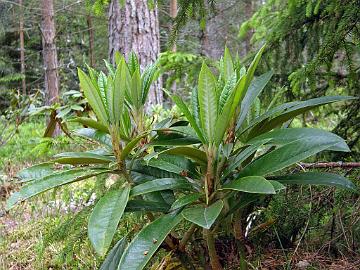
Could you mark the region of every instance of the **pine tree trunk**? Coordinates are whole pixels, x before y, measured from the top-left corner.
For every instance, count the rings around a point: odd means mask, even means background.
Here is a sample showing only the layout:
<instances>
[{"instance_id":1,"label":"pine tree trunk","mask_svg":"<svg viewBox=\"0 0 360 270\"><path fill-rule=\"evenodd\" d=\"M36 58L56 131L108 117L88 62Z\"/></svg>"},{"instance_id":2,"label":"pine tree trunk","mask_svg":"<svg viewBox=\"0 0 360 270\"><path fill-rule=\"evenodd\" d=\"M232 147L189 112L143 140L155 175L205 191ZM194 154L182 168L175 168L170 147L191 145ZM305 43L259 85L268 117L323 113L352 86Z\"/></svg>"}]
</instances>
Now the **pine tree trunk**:
<instances>
[{"instance_id":1,"label":"pine tree trunk","mask_svg":"<svg viewBox=\"0 0 360 270\"><path fill-rule=\"evenodd\" d=\"M177 0L170 0L170 11L169 9L170 17L174 20L176 18L177 14ZM172 47L172 51L175 52L176 52L177 48L176 45L175 41Z\"/></svg>"},{"instance_id":2,"label":"pine tree trunk","mask_svg":"<svg viewBox=\"0 0 360 270\"><path fill-rule=\"evenodd\" d=\"M244 47L244 51L243 55L247 55L251 50L251 43L252 31L248 31L245 37L244 42L245 42ZM253 0L246 0L244 10L245 8L245 16L247 20L251 18L254 12L253 11Z\"/></svg>"},{"instance_id":3,"label":"pine tree trunk","mask_svg":"<svg viewBox=\"0 0 360 270\"><path fill-rule=\"evenodd\" d=\"M25 69L25 57L24 38L24 20L23 5L23 1L21 0L19 0L20 11L19 22L19 29L20 49L20 54L21 72L22 76L23 74L22 83L22 91L23 95L26 95L26 88Z\"/></svg>"},{"instance_id":4,"label":"pine tree trunk","mask_svg":"<svg viewBox=\"0 0 360 270\"><path fill-rule=\"evenodd\" d=\"M141 68L143 68L147 65L154 63L160 51L159 25L158 18L158 11L156 6L151 9L149 8L147 0L126 0L124 6L120 7L118 0L112 0L110 4L108 17L109 21L109 57L110 61L114 62L114 56L116 51L119 51L126 56L133 50L138 56ZM147 108L148 108L155 104L162 104L163 97L161 89L162 85L160 78L154 85L150 91L148 99Z\"/></svg>"},{"instance_id":5,"label":"pine tree trunk","mask_svg":"<svg viewBox=\"0 0 360 270\"><path fill-rule=\"evenodd\" d=\"M42 36L43 56L45 75L45 83L46 105L51 105L59 100L59 78L58 69L57 50L55 42L55 28L54 13L53 0L42 0L42 19L41 30ZM61 130L57 127L52 135L58 135Z\"/></svg>"}]
</instances>

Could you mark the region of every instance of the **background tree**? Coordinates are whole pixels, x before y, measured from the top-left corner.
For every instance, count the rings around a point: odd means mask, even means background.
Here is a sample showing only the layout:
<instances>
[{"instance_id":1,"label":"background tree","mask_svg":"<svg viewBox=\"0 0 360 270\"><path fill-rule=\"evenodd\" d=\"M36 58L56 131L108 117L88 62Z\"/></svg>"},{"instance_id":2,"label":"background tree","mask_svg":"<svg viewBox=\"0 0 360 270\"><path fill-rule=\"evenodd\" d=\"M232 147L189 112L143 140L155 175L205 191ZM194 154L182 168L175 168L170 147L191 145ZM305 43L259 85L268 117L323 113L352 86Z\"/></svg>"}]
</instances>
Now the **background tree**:
<instances>
[{"instance_id":1,"label":"background tree","mask_svg":"<svg viewBox=\"0 0 360 270\"><path fill-rule=\"evenodd\" d=\"M127 57L133 50L138 56L141 67L143 68L149 64L154 63L160 52L159 22L158 16L157 3L154 1L154 6L150 6L147 0L136 1L134 0L125 0L123 6L121 6L119 0L112 0L109 7L109 59L114 63L115 52L119 51ZM163 100L161 79L159 79L154 87L150 91L147 106L149 107L156 104L161 104Z\"/></svg>"},{"instance_id":2,"label":"background tree","mask_svg":"<svg viewBox=\"0 0 360 270\"><path fill-rule=\"evenodd\" d=\"M252 42L255 47L266 41L269 45L265 54L267 58L266 66L275 66L277 82L279 86L288 86L287 99L317 97L325 94L338 93L344 93L359 96L360 59L359 42L360 37L359 26L360 19L358 15L360 11L360 1L353 0L338 1L334 0L314 1L310 0L302 1L289 0L287 1L269 0L255 13L253 17L241 26L239 36L247 39L250 32L254 32ZM352 154L359 158L360 126L360 104L357 100L349 106L340 108L346 116L340 120L334 128L337 133L349 139L349 145L353 150ZM327 113L334 115L339 109L333 109ZM269 98L276 93L268 93Z\"/></svg>"}]
</instances>

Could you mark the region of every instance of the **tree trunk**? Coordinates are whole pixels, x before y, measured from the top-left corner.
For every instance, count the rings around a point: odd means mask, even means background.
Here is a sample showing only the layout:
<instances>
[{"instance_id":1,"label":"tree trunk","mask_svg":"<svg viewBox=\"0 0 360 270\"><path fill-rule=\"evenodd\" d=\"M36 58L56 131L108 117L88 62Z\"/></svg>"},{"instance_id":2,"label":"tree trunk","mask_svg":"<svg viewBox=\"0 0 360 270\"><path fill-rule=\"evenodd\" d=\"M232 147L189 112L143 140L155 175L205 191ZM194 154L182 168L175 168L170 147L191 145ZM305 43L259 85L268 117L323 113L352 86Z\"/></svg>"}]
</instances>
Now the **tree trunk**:
<instances>
[{"instance_id":1,"label":"tree trunk","mask_svg":"<svg viewBox=\"0 0 360 270\"><path fill-rule=\"evenodd\" d=\"M124 6L120 7L118 0L112 0L110 4L108 17L109 21L109 58L111 62L114 62L115 51L119 51L127 57L130 52L135 52L138 56L141 68L143 68L149 64L154 63L160 51L159 25L158 18L158 11L156 6L151 9L149 9L147 0L126 0ZM155 104L162 104L163 97L161 89L162 85L160 78L150 90L148 99L147 108Z\"/></svg>"},{"instance_id":2,"label":"tree trunk","mask_svg":"<svg viewBox=\"0 0 360 270\"><path fill-rule=\"evenodd\" d=\"M94 67L95 63L94 52L94 31L92 21L92 16L88 14L87 19L88 32L89 38L89 63L91 67Z\"/></svg>"},{"instance_id":3,"label":"tree trunk","mask_svg":"<svg viewBox=\"0 0 360 270\"><path fill-rule=\"evenodd\" d=\"M170 11L169 9L170 17L174 20L176 18L177 14L177 0L170 0ZM177 48L176 46L176 42L175 41L172 47L172 51L175 52L176 52Z\"/></svg>"},{"instance_id":4,"label":"tree trunk","mask_svg":"<svg viewBox=\"0 0 360 270\"><path fill-rule=\"evenodd\" d=\"M253 32L252 30L251 30L247 32L244 41L244 50L243 54L244 56L248 54L251 50L251 39ZM246 0L244 4L245 4L244 8L245 12L245 16L246 20L247 20L251 18L254 12L253 11L253 0Z\"/></svg>"},{"instance_id":5,"label":"tree trunk","mask_svg":"<svg viewBox=\"0 0 360 270\"><path fill-rule=\"evenodd\" d=\"M45 75L45 83L46 105L50 105L59 101L59 78L58 69L57 50L55 42L55 26L54 15L53 0L42 0L42 21L41 28L42 36L43 56ZM53 135L58 135L61 129L56 128Z\"/></svg>"},{"instance_id":6,"label":"tree trunk","mask_svg":"<svg viewBox=\"0 0 360 270\"><path fill-rule=\"evenodd\" d=\"M19 22L19 28L20 48L20 54L21 72L22 76L23 74L22 83L22 91L23 95L26 95L26 88L25 69L25 57L24 38L24 20L23 5L23 1L21 0L19 0L20 11Z\"/></svg>"}]
</instances>

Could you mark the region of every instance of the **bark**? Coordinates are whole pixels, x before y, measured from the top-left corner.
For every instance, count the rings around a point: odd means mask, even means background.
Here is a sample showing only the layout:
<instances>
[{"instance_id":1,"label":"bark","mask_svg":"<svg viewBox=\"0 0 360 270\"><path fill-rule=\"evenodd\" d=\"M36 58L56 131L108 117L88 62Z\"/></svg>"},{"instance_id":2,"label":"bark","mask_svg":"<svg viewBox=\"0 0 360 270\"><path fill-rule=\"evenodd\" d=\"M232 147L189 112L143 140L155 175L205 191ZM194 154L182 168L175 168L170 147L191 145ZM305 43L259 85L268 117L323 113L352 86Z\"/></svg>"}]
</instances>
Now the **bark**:
<instances>
[{"instance_id":1,"label":"bark","mask_svg":"<svg viewBox=\"0 0 360 270\"><path fill-rule=\"evenodd\" d=\"M26 95L26 88L25 69L25 57L24 38L24 21L23 4L23 0L19 0L20 12L19 25L19 29L20 49L20 54L21 72L22 76L23 74L22 83L22 91L23 95Z\"/></svg>"},{"instance_id":2,"label":"bark","mask_svg":"<svg viewBox=\"0 0 360 270\"><path fill-rule=\"evenodd\" d=\"M112 63L114 63L115 52L119 51L127 57L130 52L135 52L138 56L141 68L155 62L157 57L160 52L159 24L158 19L158 11L156 5L153 9L149 9L147 0L126 0L124 6L120 7L118 0L112 0L110 4L108 17L109 21L109 58ZM163 100L161 79L159 79L150 90L147 107L156 104L161 104Z\"/></svg>"},{"instance_id":3,"label":"bark","mask_svg":"<svg viewBox=\"0 0 360 270\"><path fill-rule=\"evenodd\" d=\"M46 105L50 105L59 101L59 80L58 67L57 50L55 42L55 37L56 33L55 28L54 13L53 0L42 0L42 19L41 30L42 36L43 56L45 76L45 81ZM60 130L58 127L55 130L53 135L59 134Z\"/></svg>"},{"instance_id":4,"label":"bark","mask_svg":"<svg viewBox=\"0 0 360 270\"><path fill-rule=\"evenodd\" d=\"M249 30L244 39L244 51L243 55L247 55L251 50L251 45L252 29L250 32ZM254 9L253 4L253 0L246 0L244 4L246 5L244 7L245 11L245 15L246 19L250 19L254 12L253 11Z\"/></svg>"},{"instance_id":5,"label":"bark","mask_svg":"<svg viewBox=\"0 0 360 270\"><path fill-rule=\"evenodd\" d=\"M87 19L88 32L89 38L89 63L91 67L94 67L95 63L94 52L94 32L92 20L92 16L88 14Z\"/></svg>"},{"instance_id":6,"label":"bark","mask_svg":"<svg viewBox=\"0 0 360 270\"><path fill-rule=\"evenodd\" d=\"M170 0L170 11L169 9L170 17L174 20L176 18L177 14L177 0ZM172 51L175 52L176 52L177 48L176 46L176 42L174 42L174 44L172 46Z\"/></svg>"}]
</instances>

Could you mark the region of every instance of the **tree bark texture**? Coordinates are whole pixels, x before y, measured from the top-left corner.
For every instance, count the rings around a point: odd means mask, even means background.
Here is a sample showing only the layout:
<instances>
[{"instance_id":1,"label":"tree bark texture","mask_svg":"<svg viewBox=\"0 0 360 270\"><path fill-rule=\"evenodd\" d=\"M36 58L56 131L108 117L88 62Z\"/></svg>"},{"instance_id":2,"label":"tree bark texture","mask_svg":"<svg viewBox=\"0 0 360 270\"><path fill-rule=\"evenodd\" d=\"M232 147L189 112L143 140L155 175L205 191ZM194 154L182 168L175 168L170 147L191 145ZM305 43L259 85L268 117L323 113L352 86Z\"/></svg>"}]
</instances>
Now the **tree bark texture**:
<instances>
[{"instance_id":1,"label":"tree bark texture","mask_svg":"<svg viewBox=\"0 0 360 270\"><path fill-rule=\"evenodd\" d=\"M42 0L42 18L41 29L42 39L43 53L43 57L45 76L45 97L46 95L45 103L47 106L59 101L59 80L58 67L57 50L55 42L56 30L55 31L54 11L53 0ZM60 129L57 124L52 135L55 136L60 133Z\"/></svg>"},{"instance_id":2,"label":"tree bark texture","mask_svg":"<svg viewBox=\"0 0 360 270\"><path fill-rule=\"evenodd\" d=\"M138 56L141 68L155 62L160 51L160 41L158 15L158 11L156 6L150 9L147 0L126 0L123 6L120 6L119 0L112 0L109 7L108 19L109 21L109 58L112 63L114 63L115 52L119 51L127 57L131 51L135 52ZM156 104L161 104L163 100L161 79L159 79L150 90L147 107Z\"/></svg>"},{"instance_id":3,"label":"tree bark texture","mask_svg":"<svg viewBox=\"0 0 360 270\"><path fill-rule=\"evenodd\" d=\"M19 0L20 12L19 25L19 29L20 49L20 54L21 72L22 76L23 74L22 83L22 94L25 95L26 95L26 88L25 69L25 56L24 37L24 21L23 4L23 0Z\"/></svg>"},{"instance_id":4,"label":"tree bark texture","mask_svg":"<svg viewBox=\"0 0 360 270\"><path fill-rule=\"evenodd\" d=\"M46 105L50 105L55 102L59 100L59 80L58 67L57 50L55 42L55 26L54 15L53 0L42 0L42 23L41 28L42 36L43 56L45 75Z\"/></svg>"}]
</instances>

